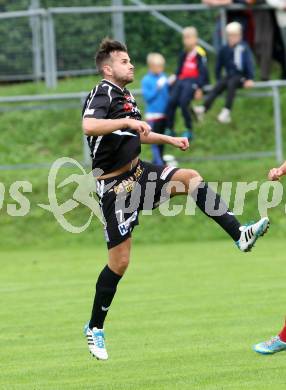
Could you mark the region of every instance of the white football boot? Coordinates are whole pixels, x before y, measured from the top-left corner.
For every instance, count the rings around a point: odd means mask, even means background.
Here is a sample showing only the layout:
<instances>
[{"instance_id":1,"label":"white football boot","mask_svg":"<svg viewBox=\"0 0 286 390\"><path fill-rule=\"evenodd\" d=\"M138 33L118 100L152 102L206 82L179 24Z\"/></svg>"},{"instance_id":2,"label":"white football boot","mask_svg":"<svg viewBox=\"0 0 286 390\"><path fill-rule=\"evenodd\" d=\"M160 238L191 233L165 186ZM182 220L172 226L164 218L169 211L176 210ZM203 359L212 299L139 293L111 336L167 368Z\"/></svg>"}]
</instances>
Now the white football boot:
<instances>
[{"instance_id":1,"label":"white football boot","mask_svg":"<svg viewBox=\"0 0 286 390\"><path fill-rule=\"evenodd\" d=\"M84 335L86 336L88 343L88 347L90 352L96 359L101 360L107 360L108 356L107 351L105 345L105 338L103 329L99 329L95 327L92 329L89 328L89 324L87 324L84 328Z\"/></svg>"},{"instance_id":2,"label":"white football boot","mask_svg":"<svg viewBox=\"0 0 286 390\"><path fill-rule=\"evenodd\" d=\"M237 247L243 252L247 252L251 251L251 250L258 238L263 236L267 231L269 227L270 223L268 218L266 217L265 217L261 219L256 223L252 224L242 225L240 228L241 234L240 238L236 243Z\"/></svg>"}]
</instances>

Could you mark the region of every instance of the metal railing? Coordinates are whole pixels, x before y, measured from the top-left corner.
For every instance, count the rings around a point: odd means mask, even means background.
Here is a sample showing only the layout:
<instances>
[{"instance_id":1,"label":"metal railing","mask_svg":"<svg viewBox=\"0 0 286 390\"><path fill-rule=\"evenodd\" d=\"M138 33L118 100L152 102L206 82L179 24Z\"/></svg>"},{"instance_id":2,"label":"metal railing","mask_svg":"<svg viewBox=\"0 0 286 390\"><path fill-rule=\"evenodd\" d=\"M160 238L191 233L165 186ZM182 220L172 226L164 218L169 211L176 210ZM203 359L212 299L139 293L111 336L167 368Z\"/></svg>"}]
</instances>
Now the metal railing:
<instances>
[{"instance_id":1,"label":"metal railing","mask_svg":"<svg viewBox=\"0 0 286 390\"><path fill-rule=\"evenodd\" d=\"M58 77L69 75L81 75L94 73L95 71L92 67L79 69L59 70L57 58L57 35L55 29L55 18L60 15L81 15L92 14L96 15L107 14L112 15L113 36L117 39L121 40L125 40L124 27L124 20L123 15L126 13L149 13L160 22L179 33L184 28L161 12L180 12L184 11L195 12L218 11L222 26L226 24L226 12L245 9L245 6L238 4L225 7L212 7L202 4L168 4L146 5L140 0L128 0L134 5L121 5L123 0L112 0L112 6L67 7L48 8L34 8L24 11L5 12L0 14L0 21L12 19L27 18L31 29L31 45L30 49L32 54L31 59L32 65L30 74L5 74L0 76L0 80L18 80L31 79L38 80L44 77L47 87L52 88L56 87ZM199 43L211 52L215 52L213 46L209 43L201 39ZM253 9L270 9L265 5L253 6ZM34 0L35 6L37 6L37 0Z\"/></svg>"},{"instance_id":2,"label":"metal railing","mask_svg":"<svg viewBox=\"0 0 286 390\"><path fill-rule=\"evenodd\" d=\"M272 97L273 103L273 114L274 130L273 139L274 137L275 150L265 151L256 151L235 153L231 154L215 155L191 156L181 159L181 161L221 160L246 159L268 157L275 156L278 163L283 162L283 146L282 123L281 111L280 88L286 87L286 81L278 81L260 82L255 83L254 89L248 90L240 91L239 95L243 97L252 97L256 98L265 97ZM24 110L44 109L71 107L78 109L82 106L88 92L79 92L75 93L66 93L45 95L19 96L0 97L0 112ZM49 167L51 163L35 163L28 164L6 165L0 165L0 170ZM85 135L82 138L82 161L84 165L90 165L90 154ZM133 95L141 96L141 90L132 90ZM74 101L75 102L66 104L60 107L58 102L68 102ZM29 103L45 103L44 105L38 106L34 106ZM57 102L56 106L50 107L52 102ZM27 103L27 105L22 106L21 103ZM12 105L18 103L17 107Z\"/></svg>"}]
</instances>

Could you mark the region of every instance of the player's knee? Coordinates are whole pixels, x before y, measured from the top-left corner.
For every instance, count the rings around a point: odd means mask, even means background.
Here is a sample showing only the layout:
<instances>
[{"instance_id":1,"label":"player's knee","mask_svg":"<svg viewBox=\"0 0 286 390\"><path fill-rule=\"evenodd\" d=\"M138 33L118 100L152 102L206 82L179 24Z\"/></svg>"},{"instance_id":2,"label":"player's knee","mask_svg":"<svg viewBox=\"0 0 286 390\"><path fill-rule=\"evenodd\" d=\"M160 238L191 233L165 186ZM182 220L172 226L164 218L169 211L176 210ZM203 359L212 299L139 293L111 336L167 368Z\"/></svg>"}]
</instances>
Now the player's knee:
<instances>
[{"instance_id":1,"label":"player's knee","mask_svg":"<svg viewBox=\"0 0 286 390\"><path fill-rule=\"evenodd\" d=\"M124 274L124 273L128 267L129 263L129 255L125 254L121 254L117 260L116 265L117 269L117 273L121 275Z\"/></svg>"},{"instance_id":2,"label":"player's knee","mask_svg":"<svg viewBox=\"0 0 286 390\"><path fill-rule=\"evenodd\" d=\"M187 183L191 181L195 181L199 182L203 181L203 179L199 172L195 170L191 169L186 170L188 171L187 176L186 174Z\"/></svg>"},{"instance_id":3,"label":"player's knee","mask_svg":"<svg viewBox=\"0 0 286 390\"><path fill-rule=\"evenodd\" d=\"M185 181L185 183L184 183L188 192L191 193L198 187L203 180L202 176L195 170L193 170L189 169L186 176Z\"/></svg>"},{"instance_id":4,"label":"player's knee","mask_svg":"<svg viewBox=\"0 0 286 390\"><path fill-rule=\"evenodd\" d=\"M200 181L203 181L203 178L198 171L194 171L194 174L196 178Z\"/></svg>"},{"instance_id":5,"label":"player's knee","mask_svg":"<svg viewBox=\"0 0 286 390\"><path fill-rule=\"evenodd\" d=\"M109 252L109 260L108 264L112 271L120 275L123 275L128 266L130 257L130 246L128 243L128 241L124 241L124 242L111 249Z\"/></svg>"}]
</instances>

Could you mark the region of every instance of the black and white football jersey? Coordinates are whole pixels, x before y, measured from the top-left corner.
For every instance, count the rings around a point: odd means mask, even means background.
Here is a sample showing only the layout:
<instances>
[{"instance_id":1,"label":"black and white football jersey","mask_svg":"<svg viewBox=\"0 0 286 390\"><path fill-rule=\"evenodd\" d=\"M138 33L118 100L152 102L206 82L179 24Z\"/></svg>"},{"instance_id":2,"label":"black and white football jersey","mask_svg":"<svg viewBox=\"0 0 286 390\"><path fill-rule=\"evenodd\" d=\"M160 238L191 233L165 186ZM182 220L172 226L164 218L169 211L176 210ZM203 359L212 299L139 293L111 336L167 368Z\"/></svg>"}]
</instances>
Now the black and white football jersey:
<instances>
[{"instance_id":1,"label":"black and white football jersey","mask_svg":"<svg viewBox=\"0 0 286 390\"><path fill-rule=\"evenodd\" d=\"M87 136L87 140L91 151L92 165L93 169L99 168L103 170L105 174L116 170L125 165L141 153L141 148L140 135L135 131L128 128L119 129L107 135L99 136ZM107 80L103 79L90 93L87 97L83 109L82 114L83 118L108 119L118 119L128 117L134 119L141 120L141 115L134 98L130 92L125 88L123 89Z\"/></svg>"}]
</instances>

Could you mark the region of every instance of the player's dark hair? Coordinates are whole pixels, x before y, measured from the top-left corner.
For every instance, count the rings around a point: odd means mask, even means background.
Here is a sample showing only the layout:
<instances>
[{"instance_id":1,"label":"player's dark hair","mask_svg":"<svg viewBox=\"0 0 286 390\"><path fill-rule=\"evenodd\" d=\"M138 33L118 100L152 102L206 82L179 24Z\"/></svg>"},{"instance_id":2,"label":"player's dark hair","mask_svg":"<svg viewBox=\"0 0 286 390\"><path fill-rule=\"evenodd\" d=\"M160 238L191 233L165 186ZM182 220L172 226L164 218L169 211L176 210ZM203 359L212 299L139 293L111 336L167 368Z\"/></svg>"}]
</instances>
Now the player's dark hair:
<instances>
[{"instance_id":1,"label":"player's dark hair","mask_svg":"<svg viewBox=\"0 0 286 390\"><path fill-rule=\"evenodd\" d=\"M112 52L120 51L121 52L127 52L127 47L119 41L113 40L109 38L104 38L106 39L103 39L97 52L95 58L96 67L99 72L102 72L102 67L105 62L110 59L110 56Z\"/></svg>"}]
</instances>

